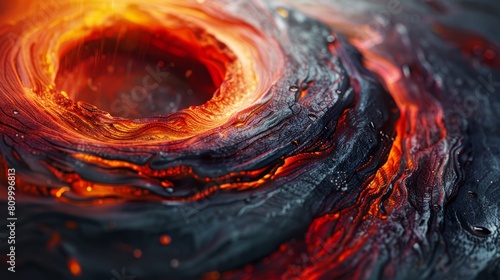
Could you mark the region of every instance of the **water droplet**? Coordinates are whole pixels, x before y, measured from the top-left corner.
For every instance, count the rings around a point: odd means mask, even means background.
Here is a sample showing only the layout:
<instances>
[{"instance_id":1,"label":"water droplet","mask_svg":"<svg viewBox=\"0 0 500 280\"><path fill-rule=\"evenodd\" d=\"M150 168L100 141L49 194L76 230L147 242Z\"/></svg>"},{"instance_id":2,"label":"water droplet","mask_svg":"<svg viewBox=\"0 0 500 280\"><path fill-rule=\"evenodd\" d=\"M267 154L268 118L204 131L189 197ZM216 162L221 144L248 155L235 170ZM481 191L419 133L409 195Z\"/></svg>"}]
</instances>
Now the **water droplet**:
<instances>
[{"instance_id":1,"label":"water droplet","mask_svg":"<svg viewBox=\"0 0 500 280\"><path fill-rule=\"evenodd\" d=\"M408 78L411 76L411 72L409 66L407 65L403 65L402 67L402 71L405 77Z\"/></svg>"},{"instance_id":2,"label":"water droplet","mask_svg":"<svg viewBox=\"0 0 500 280\"><path fill-rule=\"evenodd\" d=\"M290 86L289 89L290 92L296 92L300 89L296 86Z\"/></svg>"},{"instance_id":3,"label":"water droplet","mask_svg":"<svg viewBox=\"0 0 500 280\"><path fill-rule=\"evenodd\" d=\"M284 18L288 18L289 14L288 10L284 9L286 8L278 7L276 10L276 11L280 16Z\"/></svg>"},{"instance_id":4,"label":"water droplet","mask_svg":"<svg viewBox=\"0 0 500 280\"><path fill-rule=\"evenodd\" d=\"M176 259L172 259L170 263L173 268L175 268L179 267L180 264L178 260Z\"/></svg>"},{"instance_id":5,"label":"water droplet","mask_svg":"<svg viewBox=\"0 0 500 280\"><path fill-rule=\"evenodd\" d=\"M165 191L170 194L174 192L174 189L169 187L170 188L165 188Z\"/></svg>"},{"instance_id":6,"label":"water droplet","mask_svg":"<svg viewBox=\"0 0 500 280\"><path fill-rule=\"evenodd\" d=\"M336 92L337 94L341 94L343 92L339 89L337 89Z\"/></svg>"},{"instance_id":7,"label":"water droplet","mask_svg":"<svg viewBox=\"0 0 500 280\"><path fill-rule=\"evenodd\" d=\"M480 226L473 226L472 229L474 233L478 236L482 237L486 237L490 235L491 235L491 231L488 229L484 227Z\"/></svg>"},{"instance_id":8,"label":"water droplet","mask_svg":"<svg viewBox=\"0 0 500 280\"><path fill-rule=\"evenodd\" d=\"M468 191L468 195L474 198L477 198L477 193L476 193L472 191Z\"/></svg>"},{"instance_id":9,"label":"water droplet","mask_svg":"<svg viewBox=\"0 0 500 280\"><path fill-rule=\"evenodd\" d=\"M18 113L19 115L19 111L15 110L12 112L17 115Z\"/></svg>"},{"instance_id":10,"label":"water droplet","mask_svg":"<svg viewBox=\"0 0 500 280\"><path fill-rule=\"evenodd\" d=\"M312 114L308 114L309 119L313 121L316 121L318 118L316 115Z\"/></svg>"},{"instance_id":11,"label":"water droplet","mask_svg":"<svg viewBox=\"0 0 500 280\"><path fill-rule=\"evenodd\" d=\"M336 39L335 38L333 35L328 35L326 39L328 43L332 43L335 42Z\"/></svg>"},{"instance_id":12,"label":"water droplet","mask_svg":"<svg viewBox=\"0 0 500 280\"><path fill-rule=\"evenodd\" d=\"M375 130L375 126L373 122L370 122L370 127L374 130Z\"/></svg>"}]
</instances>

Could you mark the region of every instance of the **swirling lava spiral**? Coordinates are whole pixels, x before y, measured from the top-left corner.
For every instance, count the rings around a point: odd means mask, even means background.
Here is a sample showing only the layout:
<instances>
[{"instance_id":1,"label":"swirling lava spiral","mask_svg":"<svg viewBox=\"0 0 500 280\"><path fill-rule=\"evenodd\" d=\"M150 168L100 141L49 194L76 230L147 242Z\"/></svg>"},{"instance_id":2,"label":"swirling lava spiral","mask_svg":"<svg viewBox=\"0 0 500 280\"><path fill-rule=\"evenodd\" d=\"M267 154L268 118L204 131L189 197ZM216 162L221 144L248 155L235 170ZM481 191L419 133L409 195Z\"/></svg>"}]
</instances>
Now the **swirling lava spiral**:
<instances>
[{"instance_id":1,"label":"swirling lava spiral","mask_svg":"<svg viewBox=\"0 0 500 280\"><path fill-rule=\"evenodd\" d=\"M73 1L54 0L37 6L29 13L18 7L4 17L0 35L0 104L2 187L7 186L7 169L16 169L16 237L16 276L20 279L108 279L124 273L143 279L321 279L496 278L500 269L500 193L500 120L498 36L487 33L497 22L498 9L486 2L475 8L461 3L374 1L350 3L238 1ZM479 23L465 32L457 19L466 17ZM2 241L0 247L4 253L9 247ZM371 20L372 11L382 11Z\"/></svg>"}]
</instances>

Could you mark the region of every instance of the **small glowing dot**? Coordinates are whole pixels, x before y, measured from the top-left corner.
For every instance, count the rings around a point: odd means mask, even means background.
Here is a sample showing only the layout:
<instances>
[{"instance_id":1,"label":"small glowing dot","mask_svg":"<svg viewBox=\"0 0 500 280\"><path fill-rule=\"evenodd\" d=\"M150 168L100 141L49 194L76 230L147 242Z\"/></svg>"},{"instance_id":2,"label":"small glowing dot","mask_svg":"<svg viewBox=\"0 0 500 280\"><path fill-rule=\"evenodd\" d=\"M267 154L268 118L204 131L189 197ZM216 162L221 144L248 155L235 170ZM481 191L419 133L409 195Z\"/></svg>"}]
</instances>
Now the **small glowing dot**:
<instances>
[{"instance_id":1,"label":"small glowing dot","mask_svg":"<svg viewBox=\"0 0 500 280\"><path fill-rule=\"evenodd\" d=\"M90 186L89 186L85 189L89 192L93 191L92 190L92 187Z\"/></svg>"},{"instance_id":2,"label":"small glowing dot","mask_svg":"<svg viewBox=\"0 0 500 280\"><path fill-rule=\"evenodd\" d=\"M160 243L163 245L167 245L171 243L171 237L168 235L161 235L160 238Z\"/></svg>"},{"instance_id":3,"label":"small glowing dot","mask_svg":"<svg viewBox=\"0 0 500 280\"><path fill-rule=\"evenodd\" d=\"M136 258L140 258L142 255L142 251L139 249L135 249L133 252L133 256Z\"/></svg>"},{"instance_id":4,"label":"small glowing dot","mask_svg":"<svg viewBox=\"0 0 500 280\"><path fill-rule=\"evenodd\" d=\"M282 244L280 247L280 251L286 251L287 249L287 245L286 244Z\"/></svg>"},{"instance_id":5,"label":"small glowing dot","mask_svg":"<svg viewBox=\"0 0 500 280\"><path fill-rule=\"evenodd\" d=\"M68 267L70 271L74 276L77 276L81 275L81 267L77 260L73 258L72 258L68 260Z\"/></svg>"},{"instance_id":6,"label":"small glowing dot","mask_svg":"<svg viewBox=\"0 0 500 280\"><path fill-rule=\"evenodd\" d=\"M277 8L276 11L280 16L284 18L288 18L289 14L287 10L283 8Z\"/></svg>"},{"instance_id":7,"label":"small glowing dot","mask_svg":"<svg viewBox=\"0 0 500 280\"><path fill-rule=\"evenodd\" d=\"M68 188L70 187L63 187L61 188L57 191L55 195L56 195L56 197L60 198L64 192L71 190Z\"/></svg>"}]
</instances>

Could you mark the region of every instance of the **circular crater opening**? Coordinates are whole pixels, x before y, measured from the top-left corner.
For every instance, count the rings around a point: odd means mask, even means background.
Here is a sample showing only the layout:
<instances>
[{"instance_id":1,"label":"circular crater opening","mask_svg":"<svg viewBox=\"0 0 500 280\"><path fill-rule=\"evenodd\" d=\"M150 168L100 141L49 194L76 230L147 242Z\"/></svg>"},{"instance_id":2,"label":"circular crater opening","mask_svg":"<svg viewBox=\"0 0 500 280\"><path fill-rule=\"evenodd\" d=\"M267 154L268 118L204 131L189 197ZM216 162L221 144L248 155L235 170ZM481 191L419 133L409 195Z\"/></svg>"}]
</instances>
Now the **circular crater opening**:
<instances>
[{"instance_id":1,"label":"circular crater opening","mask_svg":"<svg viewBox=\"0 0 500 280\"><path fill-rule=\"evenodd\" d=\"M110 113L112 116L133 119L169 114L193 106L201 105L210 100L224 79L226 68L229 58L225 46L203 31L182 27L173 30L151 29L122 22L111 27L96 30L82 40L64 45L55 82L58 89L66 92L72 100L86 102Z\"/></svg>"}]
</instances>

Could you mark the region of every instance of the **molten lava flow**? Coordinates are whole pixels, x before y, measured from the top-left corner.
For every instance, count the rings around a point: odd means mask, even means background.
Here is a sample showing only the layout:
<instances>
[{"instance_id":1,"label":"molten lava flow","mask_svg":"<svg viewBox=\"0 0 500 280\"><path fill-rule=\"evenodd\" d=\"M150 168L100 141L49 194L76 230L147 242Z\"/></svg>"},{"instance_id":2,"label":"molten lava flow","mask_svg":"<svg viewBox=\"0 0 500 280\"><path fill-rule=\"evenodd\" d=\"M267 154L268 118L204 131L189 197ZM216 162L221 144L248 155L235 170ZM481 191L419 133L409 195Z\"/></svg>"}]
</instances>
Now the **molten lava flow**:
<instances>
[{"instance_id":1,"label":"molten lava flow","mask_svg":"<svg viewBox=\"0 0 500 280\"><path fill-rule=\"evenodd\" d=\"M356 3L313 1L177 1L171 0L83 1L56 0L5 5L0 29L1 97L0 116L1 186L8 186L9 170L15 169L17 216L17 275L23 279L105 279L127 275L143 279L381 279L436 278L494 278L499 268L498 252L500 221L497 184L500 180L500 142L497 47L500 40L478 26L466 32L455 19L464 15L488 26L496 19L482 9L469 9L463 4L364 0Z\"/></svg>"}]
</instances>

